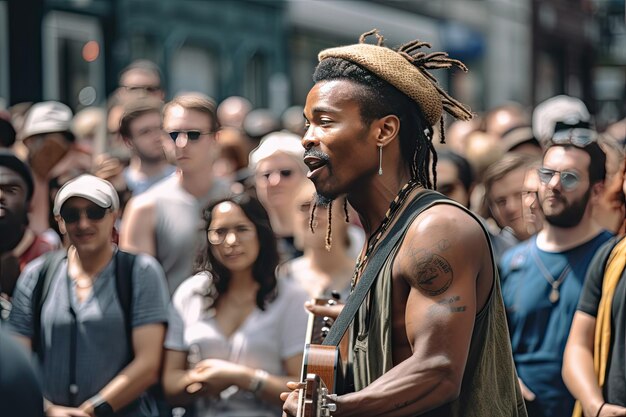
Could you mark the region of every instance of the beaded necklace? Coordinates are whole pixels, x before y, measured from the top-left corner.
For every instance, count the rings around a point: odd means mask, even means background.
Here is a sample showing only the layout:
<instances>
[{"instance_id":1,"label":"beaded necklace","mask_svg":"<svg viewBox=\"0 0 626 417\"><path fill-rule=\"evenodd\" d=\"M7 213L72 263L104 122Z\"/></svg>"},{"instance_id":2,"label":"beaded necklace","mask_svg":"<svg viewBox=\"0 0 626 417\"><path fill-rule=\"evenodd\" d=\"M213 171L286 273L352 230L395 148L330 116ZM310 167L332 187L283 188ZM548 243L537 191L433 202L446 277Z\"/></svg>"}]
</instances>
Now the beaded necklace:
<instances>
[{"instance_id":1,"label":"beaded necklace","mask_svg":"<svg viewBox=\"0 0 626 417\"><path fill-rule=\"evenodd\" d=\"M376 246L392 221L400 210L411 191L421 184L414 179L412 179L404 185L390 205L382 221L375 231L368 240L368 245L365 253L360 254L357 260L354 273L351 282L351 287L353 290L363 270L372 251Z\"/></svg>"}]
</instances>

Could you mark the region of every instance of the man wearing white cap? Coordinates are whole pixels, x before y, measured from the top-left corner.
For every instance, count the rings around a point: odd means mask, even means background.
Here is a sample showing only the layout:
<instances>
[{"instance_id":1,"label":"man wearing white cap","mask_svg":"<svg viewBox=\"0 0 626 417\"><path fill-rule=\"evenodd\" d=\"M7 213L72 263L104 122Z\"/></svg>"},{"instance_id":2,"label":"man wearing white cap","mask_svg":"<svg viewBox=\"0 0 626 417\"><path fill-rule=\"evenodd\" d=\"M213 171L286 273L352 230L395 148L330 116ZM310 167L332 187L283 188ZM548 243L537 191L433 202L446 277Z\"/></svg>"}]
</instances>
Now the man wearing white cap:
<instances>
[{"instance_id":1,"label":"man wearing white cap","mask_svg":"<svg viewBox=\"0 0 626 417\"><path fill-rule=\"evenodd\" d=\"M279 250L284 261L303 254L293 246L293 234L295 213L293 209L295 199L301 184L305 177L307 169L303 162L304 149L301 144L300 137L294 134L286 132L276 132L266 135L260 142L259 146L250 153L249 166L254 175L257 196L267 211L270 218L272 228L279 239Z\"/></svg>"},{"instance_id":2,"label":"man wearing white cap","mask_svg":"<svg viewBox=\"0 0 626 417\"><path fill-rule=\"evenodd\" d=\"M57 193L53 210L61 231L66 234L71 245L67 251L55 252L37 259L28 265L18 280L9 322L20 341L37 353L43 376L43 387L48 416L154 416L155 401L144 392L157 381L167 318L168 293L163 272L156 260L146 255L132 255L118 250L111 240L114 224L120 207L116 190L109 182L90 175L83 175L66 183Z\"/></svg>"}]
</instances>

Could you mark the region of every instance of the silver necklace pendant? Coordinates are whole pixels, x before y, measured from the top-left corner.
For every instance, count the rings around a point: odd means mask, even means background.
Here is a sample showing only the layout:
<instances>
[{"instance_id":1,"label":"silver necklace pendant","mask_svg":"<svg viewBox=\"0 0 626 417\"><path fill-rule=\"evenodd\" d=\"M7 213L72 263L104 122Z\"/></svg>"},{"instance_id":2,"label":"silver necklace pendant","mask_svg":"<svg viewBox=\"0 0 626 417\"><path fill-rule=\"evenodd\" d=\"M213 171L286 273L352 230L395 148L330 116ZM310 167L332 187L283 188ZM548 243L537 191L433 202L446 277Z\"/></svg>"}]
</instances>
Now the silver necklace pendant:
<instances>
[{"instance_id":1,"label":"silver necklace pendant","mask_svg":"<svg viewBox=\"0 0 626 417\"><path fill-rule=\"evenodd\" d=\"M550 290L549 300L554 304L558 302L560 297L559 291L558 288L553 287L551 291Z\"/></svg>"}]
</instances>

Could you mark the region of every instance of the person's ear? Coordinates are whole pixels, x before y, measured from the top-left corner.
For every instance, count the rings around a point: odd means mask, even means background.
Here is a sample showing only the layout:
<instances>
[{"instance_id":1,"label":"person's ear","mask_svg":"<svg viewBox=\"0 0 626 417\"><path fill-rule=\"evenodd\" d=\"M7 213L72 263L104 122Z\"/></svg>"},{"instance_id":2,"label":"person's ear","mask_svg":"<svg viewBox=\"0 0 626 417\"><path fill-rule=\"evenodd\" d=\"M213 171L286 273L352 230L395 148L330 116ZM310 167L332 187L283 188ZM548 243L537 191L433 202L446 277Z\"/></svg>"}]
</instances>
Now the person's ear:
<instances>
[{"instance_id":1,"label":"person's ear","mask_svg":"<svg viewBox=\"0 0 626 417\"><path fill-rule=\"evenodd\" d=\"M62 235L66 235L67 233L67 231L66 226L64 221L59 215L55 216L55 220L57 221L59 228L59 230Z\"/></svg>"},{"instance_id":2,"label":"person's ear","mask_svg":"<svg viewBox=\"0 0 626 417\"><path fill-rule=\"evenodd\" d=\"M398 137L400 128L400 122L399 118L395 115L388 115L381 118L376 121L377 135L376 139L377 143L377 146L381 146L385 147L389 143Z\"/></svg>"},{"instance_id":3,"label":"person's ear","mask_svg":"<svg viewBox=\"0 0 626 417\"><path fill-rule=\"evenodd\" d=\"M594 204L598 204L600 200L606 191L605 185L604 182L600 181L592 185L592 189L591 195L592 201Z\"/></svg>"}]
</instances>

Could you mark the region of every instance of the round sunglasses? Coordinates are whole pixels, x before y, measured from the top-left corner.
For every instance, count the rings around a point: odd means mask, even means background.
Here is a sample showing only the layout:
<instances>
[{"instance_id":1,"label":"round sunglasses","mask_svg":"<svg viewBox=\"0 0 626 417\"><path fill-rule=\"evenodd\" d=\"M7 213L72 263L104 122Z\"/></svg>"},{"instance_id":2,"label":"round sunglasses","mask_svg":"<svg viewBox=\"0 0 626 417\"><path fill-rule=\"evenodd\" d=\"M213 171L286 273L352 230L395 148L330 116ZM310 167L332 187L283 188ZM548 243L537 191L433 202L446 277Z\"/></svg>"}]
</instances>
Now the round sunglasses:
<instances>
[{"instance_id":1,"label":"round sunglasses","mask_svg":"<svg viewBox=\"0 0 626 417\"><path fill-rule=\"evenodd\" d=\"M542 167L537 170L540 181L544 184L548 184L551 180L555 174L559 174L561 184L562 188L566 191L571 191L575 189L581 181L579 176L577 173L570 171L561 171L553 170L548 168Z\"/></svg>"}]
</instances>

